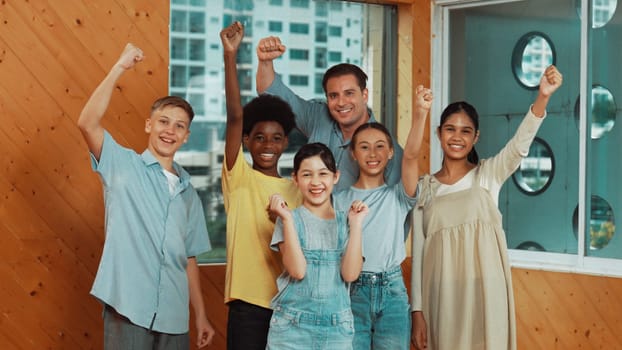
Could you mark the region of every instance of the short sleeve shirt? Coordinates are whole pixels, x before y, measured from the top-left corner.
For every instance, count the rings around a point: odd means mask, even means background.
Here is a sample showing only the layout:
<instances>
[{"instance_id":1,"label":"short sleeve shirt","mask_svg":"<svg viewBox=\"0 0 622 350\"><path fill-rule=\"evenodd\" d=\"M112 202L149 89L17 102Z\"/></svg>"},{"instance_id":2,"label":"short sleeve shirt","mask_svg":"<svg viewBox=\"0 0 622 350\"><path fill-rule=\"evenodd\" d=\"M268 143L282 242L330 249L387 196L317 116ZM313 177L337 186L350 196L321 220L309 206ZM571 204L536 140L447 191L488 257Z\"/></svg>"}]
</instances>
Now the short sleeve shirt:
<instances>
[{"instance_id":1,"label":"short sleeve shirt","mask_svg":"<svg viewBox=\"0 0 622 350\"><path fill-rule=\"evenodd\" d=\"M348 188L355 183L359 175L359 168L350 151L350 140L344 140L343 135L338 125L331 116L325 101L319 100L304 100L298 96L282 82L280 76L276 75L273 82L266 92L280 97L290 104L295 115L297 127L307 136L309 142L320 142L328 146L335 158L340 175L340 179L335 187L335 191ZM401 163L404 149L393 139L394 157L389 161L385 170L385 182L390 185L397 183L401 178ZM369 110L370 122L376 121L371 110Z\"/></svg>"},{"instance_id":2,"label":"short sleeve shirt","mask_svg":"<svg viewBox=\"0 0 622 350\"><path fill-rule=\"evenodd\" d=\"M189 320L189 296L186 269L188 259L211 249L202 206L197 193L190 183L190 175L175 163L174 168L181 178L172 195L162 168L156 158L147 150L141 155L118 144L109 133L105 132L101 155L98 162L91 154L92 167L99 174L104 187L105 219L105 240L102 256L91 294L112 307L136 325L164 333L179 334L188 332Z\"/></svg>"}]
</instances>

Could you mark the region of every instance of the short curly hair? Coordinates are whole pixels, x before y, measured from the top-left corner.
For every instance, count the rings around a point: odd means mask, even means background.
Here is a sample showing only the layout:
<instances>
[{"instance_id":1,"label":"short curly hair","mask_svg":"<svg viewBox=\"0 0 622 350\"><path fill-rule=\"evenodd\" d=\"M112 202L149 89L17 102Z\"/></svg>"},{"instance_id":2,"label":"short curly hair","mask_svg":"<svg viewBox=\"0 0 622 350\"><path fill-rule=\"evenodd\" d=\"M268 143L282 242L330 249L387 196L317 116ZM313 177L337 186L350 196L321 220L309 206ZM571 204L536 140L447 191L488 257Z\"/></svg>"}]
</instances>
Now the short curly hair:
<instances>
[{"instance_id":1,"label":"short curly hair","mask_svg":"<svg viewBox=\"0 0 622 350\"><path fill-rule=\"evenodd\" d=\"M243 108L243 135L249 135L254 126L259 122L272 121L276 122L281 125L286 135L296 126L294 114L289 104L282 99L276 96L268 94L263 94L249 101Z\"/></svg>"}]
</instances>

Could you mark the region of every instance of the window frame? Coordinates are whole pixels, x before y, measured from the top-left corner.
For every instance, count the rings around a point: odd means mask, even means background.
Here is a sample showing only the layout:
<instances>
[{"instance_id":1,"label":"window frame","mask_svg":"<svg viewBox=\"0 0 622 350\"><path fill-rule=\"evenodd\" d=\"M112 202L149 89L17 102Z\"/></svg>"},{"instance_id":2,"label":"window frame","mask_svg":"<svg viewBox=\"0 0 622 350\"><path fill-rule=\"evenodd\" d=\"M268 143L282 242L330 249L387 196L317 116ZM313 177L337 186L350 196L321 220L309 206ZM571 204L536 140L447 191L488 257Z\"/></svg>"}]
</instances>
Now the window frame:
<instances>
[{"instance_id":1,"label":"window frame","mask_svg":"<svg viewBox=\"0 0 622 350\"><path fill-rule=\"evenodd\" d=\"M431 60L431 84L435 98L432 105L430 115L430 134L435 135L435 128L440 122L440 115L443 109L449 102L450 80L449 71L450 59L449 55L450 15L451 10L523 1L526 0L436 0L431 7L431 31L434 35L430 38L431 42L431 57L437 58ZM622 259L606 258L587 256L585 243L586 227L586 215L578 215L578 248L576 254L571 254L518 250L508 248L508 253L512 267L531 269L622 277ZM588 50L589 20L589 0L580 0L581 4L580 16L581 20L580 67L580 78L579 101L582 106L588 105L588 94L592 92L589 74L589 54ZM578 209L580 214L586 212L586 201L588 197L587 166L588 128L587 123L588 117L586 108L580 108L579 148ZM442 161L442 152L438 138L430 136L430 169L432 173L441 167Z\"/></svg>"}]
</instances>

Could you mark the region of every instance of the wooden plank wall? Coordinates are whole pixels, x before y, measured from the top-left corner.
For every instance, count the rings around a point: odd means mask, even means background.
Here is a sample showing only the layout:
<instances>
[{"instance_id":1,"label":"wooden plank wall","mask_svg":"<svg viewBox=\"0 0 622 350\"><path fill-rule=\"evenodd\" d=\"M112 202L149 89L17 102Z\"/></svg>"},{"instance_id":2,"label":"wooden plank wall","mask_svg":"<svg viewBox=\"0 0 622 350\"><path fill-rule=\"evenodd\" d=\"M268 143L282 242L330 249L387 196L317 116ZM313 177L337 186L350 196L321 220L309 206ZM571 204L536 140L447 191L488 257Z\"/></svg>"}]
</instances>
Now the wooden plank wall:
<instances>
[{"instance_id":1,"label":"wooden plank wall","mask_svg":"<svg viewBox=\"0 0 622 350\"><path fill-rule=\"evenodd\" d=\"M87 98L115 61L126 42L132 42L144 49L147 59L120 80L104 124L120 143L142 152L146 142L142 124L152 100L167 93L168 39L168 1L134 0L34 0L28 1L0 0L0 282L0 349L100 349L102 345L101 307L89 293L99 260L103 241L103 207L100 181L90 168L86 147L75 125L79 113ZM514 271L518 318L520 349L622 349L618 334L622 330L621 279L521 270ZM400 83L400 123L408 122L408 109L413 84L429 83L430 2L423 0L391 1L399 7ZM224 266L202 267L202 282L210 318L218 333L211 349L225 349L226 308L223 304Z\"/></svg>"}]
</instances>

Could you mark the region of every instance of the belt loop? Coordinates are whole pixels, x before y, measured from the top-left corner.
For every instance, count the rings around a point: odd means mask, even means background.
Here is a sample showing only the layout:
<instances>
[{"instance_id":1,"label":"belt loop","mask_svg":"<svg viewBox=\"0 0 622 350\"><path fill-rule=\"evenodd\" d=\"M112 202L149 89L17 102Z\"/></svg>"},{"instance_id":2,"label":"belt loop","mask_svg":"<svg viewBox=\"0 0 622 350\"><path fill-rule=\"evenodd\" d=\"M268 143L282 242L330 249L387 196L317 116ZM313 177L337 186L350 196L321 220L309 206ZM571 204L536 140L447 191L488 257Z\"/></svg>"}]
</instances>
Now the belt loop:
<instances>
[{"instance_id":1,"label":"belt loop","mask_svg":"<svg viewBox=\"0 0 622 350\"><path fill-rule=\"evenodd\" d=\"M299 325L300 323L300 319L302 315L302 313L297 311L295 314L294 318L293 319L294 324Z\"/></svg>"},{"instance_id":2,"label":"belt loop","mask_svg":"<svg viewBox=\"0 0 622 350\"><path fill-rule=\"evenodd\" d=\"M337 325L338 320L337 319L337 315L335 314L333 314L331 318L331 322L333 326Z\"/></svg>"}]
</instances>

